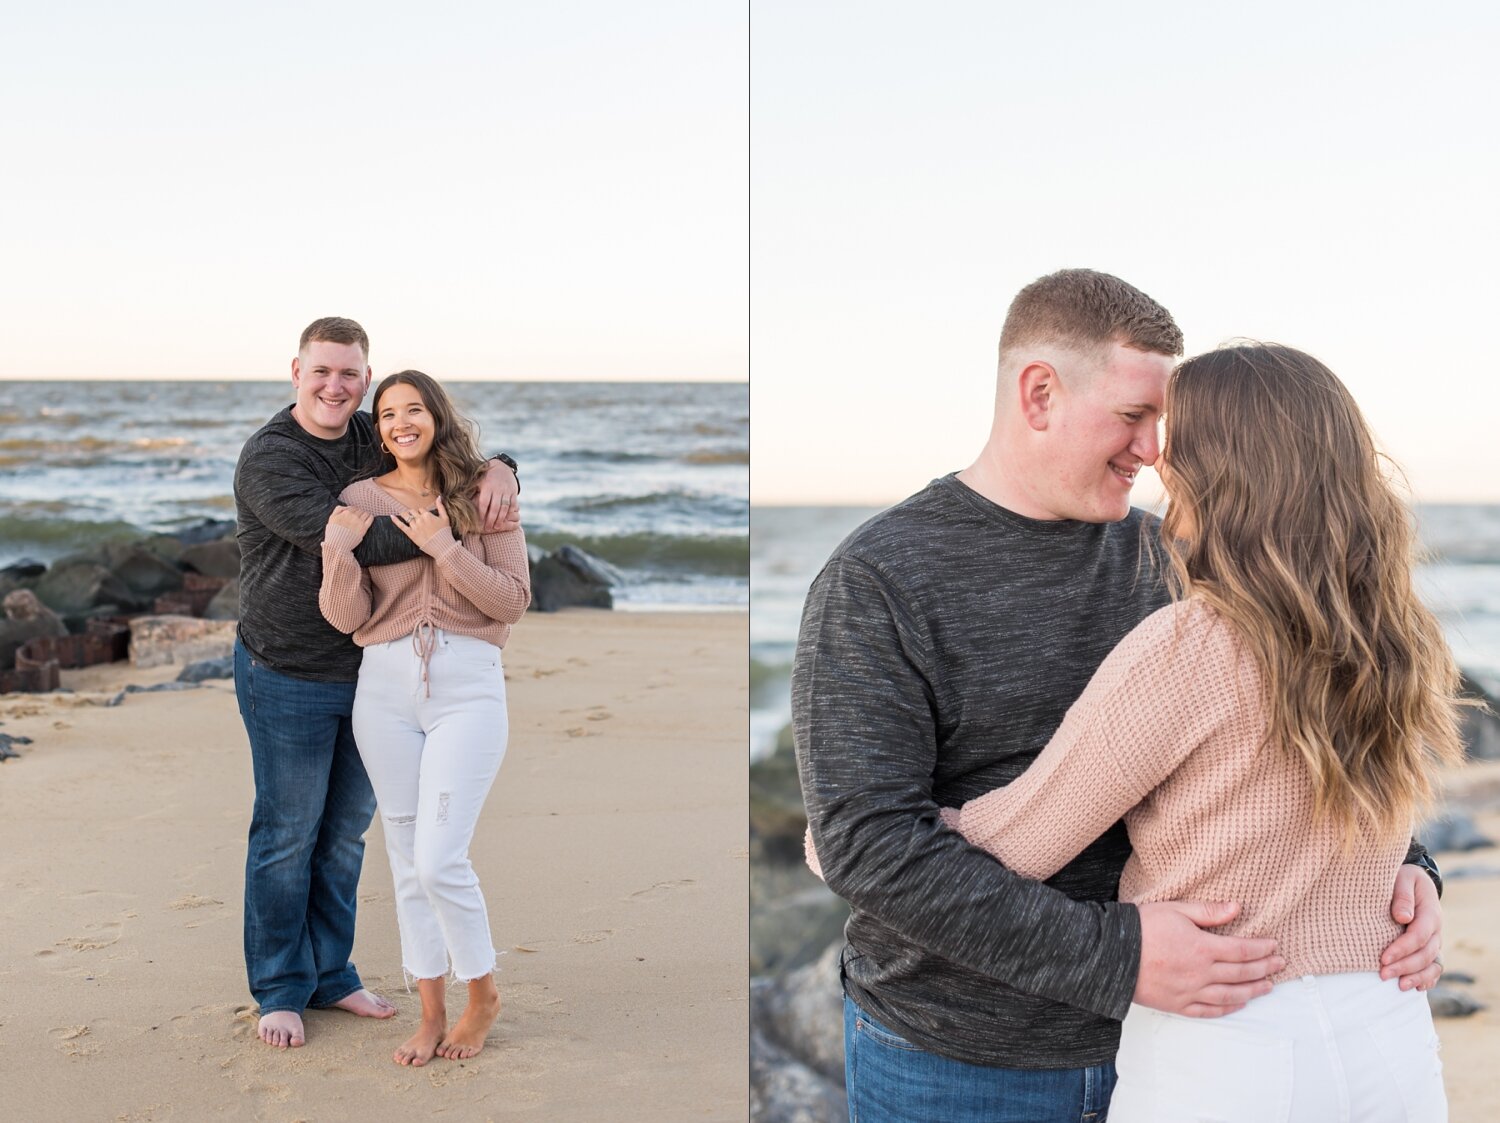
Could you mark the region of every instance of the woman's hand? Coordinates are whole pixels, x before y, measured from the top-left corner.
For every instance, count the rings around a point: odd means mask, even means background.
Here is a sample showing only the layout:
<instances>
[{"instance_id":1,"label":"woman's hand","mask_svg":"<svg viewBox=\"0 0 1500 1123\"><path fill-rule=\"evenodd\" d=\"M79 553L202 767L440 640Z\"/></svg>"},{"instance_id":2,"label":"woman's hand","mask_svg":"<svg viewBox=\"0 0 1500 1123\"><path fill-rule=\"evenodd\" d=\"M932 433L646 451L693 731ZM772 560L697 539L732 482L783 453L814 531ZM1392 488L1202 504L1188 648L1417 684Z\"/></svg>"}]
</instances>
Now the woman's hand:
<instances>
[{"instance_id":1,"label":"woman's hand","mask_svg":"<svg viewBox=\"0 0 1500 1123\"><path fill-rule=\"evenodd\" d=\"M439 531L446 528L451 529L451 522L440 494L436 499L436 513L428 510L411 509L392 517L395 523L415 545L421 548Z\"/></svg>"},{"instance_id":2,"label":"woman's hand","mask_svg":"<svg viewBox=\"0 0 1500 1123\"><path fill-rule=\"evenodd\" d=\"M329 527L339 527L353 533L355 537L351 547L361 542L373 522L373 515L363 510L348 506L336 506L327 522Z\"/></svg>"}]
</instances>

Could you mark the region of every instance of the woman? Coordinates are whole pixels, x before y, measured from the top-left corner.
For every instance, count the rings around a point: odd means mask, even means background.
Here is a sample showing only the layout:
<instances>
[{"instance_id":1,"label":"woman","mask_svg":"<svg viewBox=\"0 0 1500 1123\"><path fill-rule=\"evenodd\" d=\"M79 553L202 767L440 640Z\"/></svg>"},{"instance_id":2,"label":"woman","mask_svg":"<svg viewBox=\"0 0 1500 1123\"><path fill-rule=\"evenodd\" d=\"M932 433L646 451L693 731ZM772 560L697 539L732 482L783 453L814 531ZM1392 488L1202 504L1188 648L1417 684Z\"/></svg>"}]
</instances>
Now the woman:
<instances>
[{"instance_id":1,"label":"woman","mask_svg":"<svg viewBox=\"0 0 1500 1123\"><path fill-rule=\"evenodd\" d=\"M500 650L531 599L527 551L521 531L482 535L472 498L486 467L476 448L471 424L457 414L443 389L427 375L410 369L385 378L375 392L371 408L383 455L377 474L349 485L329 522L323 544L322 614L364 648L353 711L353 731L379 804L393 877L404 970L419 981L422 1025L393 1055L398 1064L423 1066L434 1054L459 1061L478 1054L501 1006L493 976L495 957L484 900L468 857L468 842L506 749L507 713ZM425 555L410 562L362 569L351 554L376 516L389 515ZM445 978L450 966L455 976L468 984L468 1007L451 1031L446 1019Z\"/></svg>"},{"instance_id":2,"label":"woman","mask_svg":"<svg viewBox=\"0 0 1500 1123\"><path fill-rule=\"evenodd\" d=\"M1380 952L1399 932L1389 916L1390 893L1419 808L1431 800L1433 766L1463 758L1454 707L1458 675L1434 617L1420 604L1412 585L1413 534L1408 514L1383 475L1370 433L1348 391L1322 363L1290 348L1249 343L1184 361L1168 383L1162 479L1171 501L1163 526L1175 603L1146 619L1111 652L1032 767L1011 784L943 813L944 820L1020 874L1046 880L1123 815L1134 848L1118 887L1122 901L1233 900L1244 906L1227 935L1275 938L1286 965L1271 993L1220 1019L1192 1019L1133 1006L1123 1025L1111 1122L1194 1120L1438 1120L1447 1118L1435 1037L1425 996L1379 977Z\"/></svg>"}]
</instances>

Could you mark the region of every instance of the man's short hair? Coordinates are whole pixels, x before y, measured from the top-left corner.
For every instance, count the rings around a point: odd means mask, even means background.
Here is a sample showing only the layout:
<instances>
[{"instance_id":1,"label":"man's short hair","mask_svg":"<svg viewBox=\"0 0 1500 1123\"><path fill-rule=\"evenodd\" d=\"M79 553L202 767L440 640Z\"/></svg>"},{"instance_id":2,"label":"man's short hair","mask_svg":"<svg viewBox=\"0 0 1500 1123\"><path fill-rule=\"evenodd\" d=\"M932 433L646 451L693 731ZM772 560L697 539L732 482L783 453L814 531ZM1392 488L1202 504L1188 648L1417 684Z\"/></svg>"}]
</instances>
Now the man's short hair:
<instances>
[{"instance_id":1,"label":"man's short hair","mask_svg":"<svg viewBox=\"0 0 1500 1123\"><path fill-rule=\"evenodd\" d=\"M1000 355L1002 359L1019 349L1049 343L1087 352L1116 342L1143 351L1175 357L1183 353L1183 336L1168 310L1140 290L1112 275L1087 269L1064 269L1033 281L1017 294L1007 313L1000 341Z\"/></svg>"},{"instance_id":2,"label":"man's short hair","mask_svg":"<svg viewBox=\"0 0 1500 1123\"><path fill-rule=\"evenodd\" d=\"M351 319L340 317L325 317L314 321L304 330L299 341L298 352L305 350L308 344L316 341L359 345L367 361L369 356L369 343L367 334L360 324Z\"/></svg>"}]
</instances>

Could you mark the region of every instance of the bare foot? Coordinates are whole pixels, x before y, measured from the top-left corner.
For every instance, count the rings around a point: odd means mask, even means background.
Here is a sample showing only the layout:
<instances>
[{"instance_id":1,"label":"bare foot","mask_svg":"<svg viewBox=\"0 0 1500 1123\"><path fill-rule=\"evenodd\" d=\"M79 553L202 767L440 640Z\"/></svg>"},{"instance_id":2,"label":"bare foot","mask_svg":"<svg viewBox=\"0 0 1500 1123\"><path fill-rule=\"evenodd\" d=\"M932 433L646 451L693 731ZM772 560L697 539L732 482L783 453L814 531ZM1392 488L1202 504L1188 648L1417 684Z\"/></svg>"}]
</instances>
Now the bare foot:
<instances>
[{"instance_id":1,"label":"bare foot","mask_svg":"<svg viewBox=\"0 0 1500 1123\"><path fill-rule=\"evenodd\" d=\"M458 1023L444 1038L437 1047L437 1054L450 1060L466 1060L478 1054L484 1046L486 1035L499 1015L501 1000L491 975L470 982L468 1003Z\"/></svg>"},{"instance_id":2,"label":"bare foot","mask_svg":"<svg viewBox=\"0 0 1500 1123\"><path fill-rule=\"evenodd\" d=\"M361 989L336 1002L333 1006L361 1016L382 1019L394 1016L396 1009L391 1003L367 990Z\"/></svg>"},{"instance_id":3,"label":"bare foot","mask_svg":"<svg viewBox=\"0 0 1500 1123\"><path fill-rule=\"evenodd\" d=\"M439 1042L446 1030L446 1021L430 1022L424 1019L418 1030L404 1043L393 1052L393 1059L397 1064L422 1067L434 1056Z\"/></svg>"},{"instance_id":4,"label":"bare foot","mask_svg":"<svg viewBox=\"0 0 1500 1123\"><path fill-rule=\"evenodd\" d=\"M299 1014L293 1011L283 1010L262 1015L259 1020L258 1035L266 1043L281 1049L301 1047L306 1043L303 1022Z\"/></svg>"},{"instance_id":5,"label":"bare foot","mask_svg":"<svg viewBox=\"0 0 1500 1123\"><path fill-rule=\"evenodd\" d=\"M421 1002L422 1019L419 1029L393 1053L393 1059L397 1064L421 1067L431 1060L447 1028L445 979L439 977L432 979L418 979L417 983Z\"/></svg>"}]
</instances>

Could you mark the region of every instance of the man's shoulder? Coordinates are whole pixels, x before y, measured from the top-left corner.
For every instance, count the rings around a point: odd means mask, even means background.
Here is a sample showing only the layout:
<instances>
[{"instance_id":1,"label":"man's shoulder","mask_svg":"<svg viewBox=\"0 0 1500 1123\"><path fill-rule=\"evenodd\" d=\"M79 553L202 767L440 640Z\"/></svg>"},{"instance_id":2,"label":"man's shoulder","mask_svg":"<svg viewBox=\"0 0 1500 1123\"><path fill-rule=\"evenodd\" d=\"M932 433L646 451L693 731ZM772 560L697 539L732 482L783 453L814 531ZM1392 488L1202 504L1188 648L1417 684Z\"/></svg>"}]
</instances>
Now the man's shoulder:
<instances>
[{"instance_id":1,"label":"man's shoulder","mask_svg":"<svg viewBox=\"0 0 1500 1123\"><path fill-rule=\"evenodd\" d=\"M892 506L877 513L858 526L835 549L829 560L846 559L870 562L888 558L893 550L902 551L912 546L927 543L937 545L951 537L956 516L961 515L948 489L947 482L951 476L933 481L921 490Z\"/></svg>"}]
</instances>

